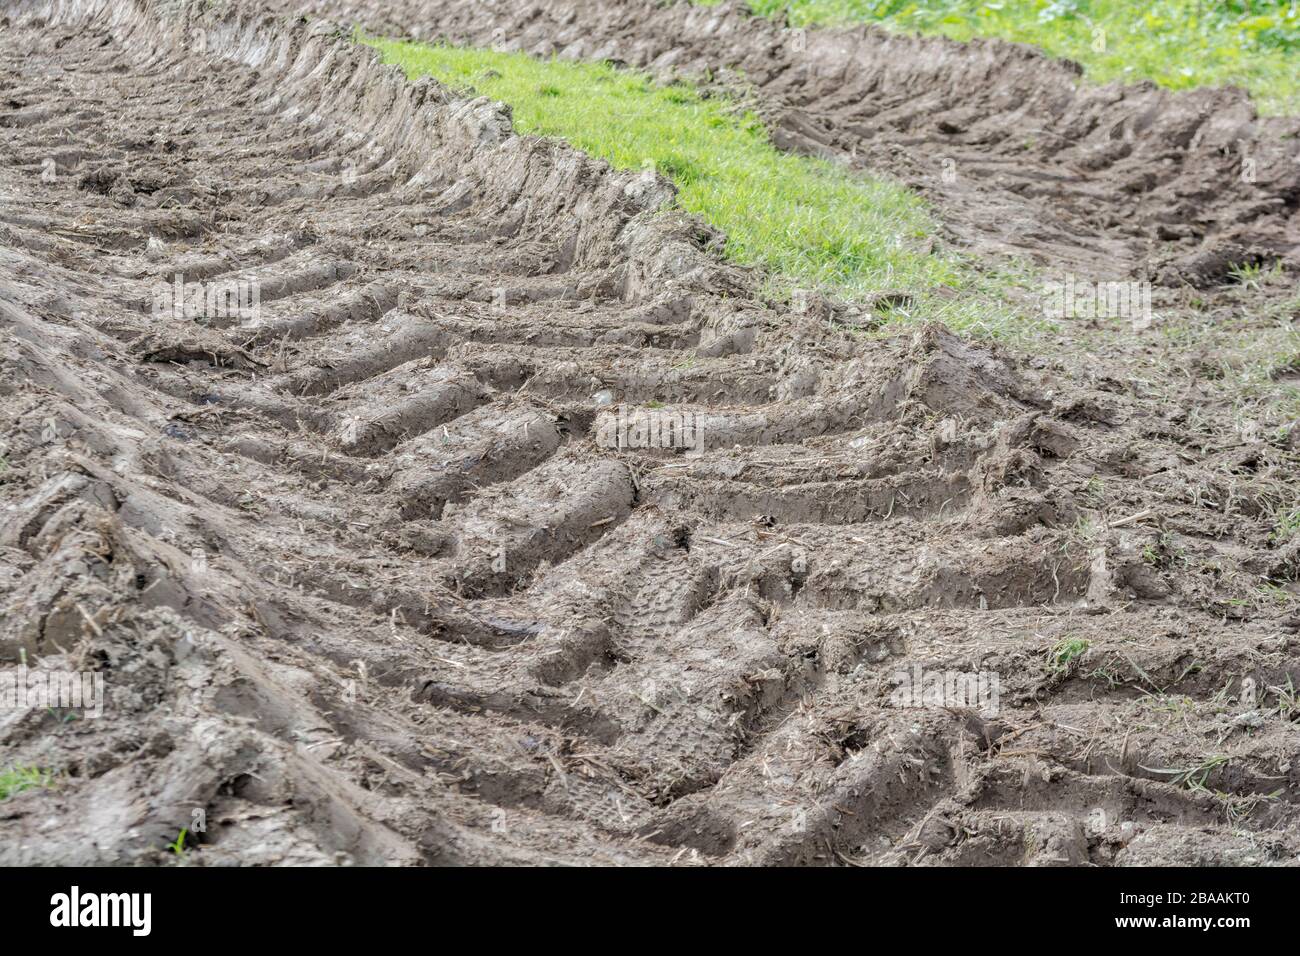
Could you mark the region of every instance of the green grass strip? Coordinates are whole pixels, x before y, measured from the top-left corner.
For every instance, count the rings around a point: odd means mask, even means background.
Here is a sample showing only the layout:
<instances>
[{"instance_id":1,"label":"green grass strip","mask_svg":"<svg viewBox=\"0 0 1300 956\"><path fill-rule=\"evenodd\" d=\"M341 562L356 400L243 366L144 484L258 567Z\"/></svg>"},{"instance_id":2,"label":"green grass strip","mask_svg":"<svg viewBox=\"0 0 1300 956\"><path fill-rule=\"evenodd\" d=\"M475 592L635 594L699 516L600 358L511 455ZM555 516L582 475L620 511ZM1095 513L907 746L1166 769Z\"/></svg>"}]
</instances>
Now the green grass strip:
<instances>
[{"instance_id":1,"label":"green grass strip","mask_svg":"<svg viewBox=\"0 0 1300 956\"><path fill-rule=\"evenodd\" d=\"M769 293L779 297L796 288L816 289L854 301L877 291L900 288L923 294L944 287L969 293L992 282L958 256L932 254L926 241L936 228L926 204L914 192L888 179L855 174L832 163L789 154L774 148L759 117L721 97L706 97L689 84L660 85L644 74L604 64L537 59L523 54L361 37L412 78L429 75L455 90L471 90L509 104L519 133L559 138L621 170L642 170L650 163L679 187L679 205L727 233L726 256L736 263L762 267L775 277ZM1014 320L995 294L953 296L927 302L926 315L968 331L1004 332Z\"/></svg>"}]
</instances>

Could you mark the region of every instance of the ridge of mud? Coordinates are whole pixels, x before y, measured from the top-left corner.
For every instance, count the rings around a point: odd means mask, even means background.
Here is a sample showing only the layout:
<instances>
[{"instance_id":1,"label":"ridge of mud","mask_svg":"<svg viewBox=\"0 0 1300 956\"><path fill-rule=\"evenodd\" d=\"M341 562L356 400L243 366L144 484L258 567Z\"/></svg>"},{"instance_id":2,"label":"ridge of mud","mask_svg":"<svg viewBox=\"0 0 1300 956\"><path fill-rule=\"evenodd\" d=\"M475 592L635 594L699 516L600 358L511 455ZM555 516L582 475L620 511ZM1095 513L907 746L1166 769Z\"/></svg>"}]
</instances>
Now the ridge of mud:
<instances>
[{"instance_id":1,"label":"ridge of mud","mask_svg":"<svg viewBox=\"0 0 1300 956\"><path fill-rule=\"evenodd\" d=\"M874 26L789 30L778 20L754 15L740 2L706 8L688 3L654 4L633 0L540 0L528 4L352 0L314 0L304 5L272 0L273 5L359 22L373 32L577 59L612 61L666 75L685 75L755 88L779 146L892 173L934 198L956 238L979 251L1000 250L1098 279L1137 275L1170 284L1213 285L1235 264L1300 263L1300 165L1296 153L1300 118L1258 118L1247 93L1235 87L1172 92L1152 84L1082 84L1079 66L1003 40L956 41L894 34Z\"/></svg>"},{"instance_id":2,"label":"ridge of mud","mask_svg":"<svg viewBox=\"0 0 1300 956\"><path fill-rule=\"evenodd\" d=\"M1276 439L1207 447L1151 402L965 341L934 325L884 341L853 336L822 303L790 316L757 298L758 276L720 264L698 222L649 213L672 195L666 183L618 173L564 146L514 135L499 106L405 79L323 23L284 22L235 6L28 0L5 8L0 64L8 95L0 111L0 399L6 467L0 475L0 660L104 675L105 716L78 720L37 705L0 712L0 742L14 764L58 768L61 785L12 797L0 822L0 861L162 864L179 829L206 820L192 863L962 863L1289 862L1300 852L1300 767L1291 720L1264 705L1270 689L1299 679L1295 612L1244 598L1261 574L1295 590L1296 548L1270 542L1271 510L1295 476L1295 449ZM1002 710L992 723L965 707L899 706L893 678L914 669L1000 674ZM151 309L153 293L175 277L259 283L260 321ZM640 448L607 438L626 411L689 417L706 447ZM1199 767L1209 749L1224 756L1191 788L1159 768ZM1089 649L1066 667L1051 652L1068 639ZM1109 522L1082 527L1104 485Z\"/></svg>"}]
</instances>

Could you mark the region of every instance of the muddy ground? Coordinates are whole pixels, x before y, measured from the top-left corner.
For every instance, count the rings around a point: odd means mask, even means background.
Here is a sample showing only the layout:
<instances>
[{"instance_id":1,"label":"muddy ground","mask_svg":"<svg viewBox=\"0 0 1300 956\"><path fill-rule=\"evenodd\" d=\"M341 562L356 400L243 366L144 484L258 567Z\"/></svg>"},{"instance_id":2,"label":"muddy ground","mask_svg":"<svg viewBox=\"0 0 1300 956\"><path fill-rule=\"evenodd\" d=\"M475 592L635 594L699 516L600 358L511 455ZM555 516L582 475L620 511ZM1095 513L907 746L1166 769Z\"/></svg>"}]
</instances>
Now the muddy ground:
<instances>
[{"instance_id":1,"label":"muddy ground","mask_svg":"<svg viewBox=\"0 0 1300 956\"><path fill-rule=\"evenodd\" d=\"M963 339L932 323L867 337L821 300L799 311L762 297L763 276L722 264L707 226L656 211L672 188L514 133L503 109L382 68L340 25L265 13L266 7L25 0L0 7L0 440L0 661L103 675L103 717L36 705L0 710L0 764L54 768L57 781L0 802L0 862L183 864L1287 864L1300 857L1300 751L1293 686L1300 681L1300 538L1274 534L1297 489L1297 436L1267 388L1246 408L1230 393L1216 329L1242 340L1287 322L1285 284L1225 285L1231 264L1296 262L1299 179L1285 161L1297 121L1256 119L1241 94L1081 87L1073 69L1013 47L811 31L796 63L782 58L787 36L736 11L538 5L494 19L476 4L385 4L388 32L449 35L698 72L751 86L786 147L830 151L928 187L956 245L1099 278L1150 277L1188 337L1078 323L1038 352ZM158 309L159 284L240 281L261 290L255 317ZM703 448L633 448L605 441L621 407L692 423ZM997 703L900 698L901 675L979 674ZM1282 390L1300 371L1281 363L1264 376ZM955 156L956 181L944 180L934 150ZM1241 142L1259 174L1240 177ZM367 15L332 2L336 22ZM165 848L188 828L185 853Z\"/></svg>"}]
</instances>

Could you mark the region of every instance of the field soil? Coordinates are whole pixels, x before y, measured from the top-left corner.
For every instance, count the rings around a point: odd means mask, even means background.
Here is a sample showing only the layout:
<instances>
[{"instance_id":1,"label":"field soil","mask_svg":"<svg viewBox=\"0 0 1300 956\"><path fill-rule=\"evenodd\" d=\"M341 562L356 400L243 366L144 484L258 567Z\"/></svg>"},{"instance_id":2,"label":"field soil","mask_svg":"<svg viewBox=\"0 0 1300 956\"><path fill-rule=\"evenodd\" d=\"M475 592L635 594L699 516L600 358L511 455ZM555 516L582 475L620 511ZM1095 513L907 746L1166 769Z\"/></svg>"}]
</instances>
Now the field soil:
<instances>
[{"instance_id":1,"label":"field soil","mask_svg":"<svg viewBox=\"0 0 1300 956\"><path fill-rule=\"evenodd\" d=\"M1277 533L1278 516L1297 501L1297 432L1215 389L1219 358L1147 332L1066 329L1046 352L997 346L925 322L881 336L860 312L817 298L795 309L765 298L763 275L726 264L708 225L662 208L672 185L515 132L501 105L405 77L352 40L347 24L680 71L756 97L780 144L901 176L935 198L951 244L1094 278L1152 278L1169 314L1240 327L1248 338L1290 289L1224 285L1234 264L1298 264L1296 119L1258 120L1242 93L1080 86L1076 69L1006 44L904 39L864 30L789 33L737 10L630 4L319 3L332 21L285 16L288 5L18 0L0 10L0 667L102 673L107 699L99 719L38 706L0 710L0 765L53 768L56 781L0 802L0 862L122 864L1273 865L1300 859L1299 537ZM165 291L182 281L259 289L257 314L190 314ZM900 681L978 674L997 702L902 699ZM703 438L691 447L646 448L608 438L644 421L671 421ZM1278 386L1300 379L1300 367L1271 370Z\"/></svg>"}]
</instances>

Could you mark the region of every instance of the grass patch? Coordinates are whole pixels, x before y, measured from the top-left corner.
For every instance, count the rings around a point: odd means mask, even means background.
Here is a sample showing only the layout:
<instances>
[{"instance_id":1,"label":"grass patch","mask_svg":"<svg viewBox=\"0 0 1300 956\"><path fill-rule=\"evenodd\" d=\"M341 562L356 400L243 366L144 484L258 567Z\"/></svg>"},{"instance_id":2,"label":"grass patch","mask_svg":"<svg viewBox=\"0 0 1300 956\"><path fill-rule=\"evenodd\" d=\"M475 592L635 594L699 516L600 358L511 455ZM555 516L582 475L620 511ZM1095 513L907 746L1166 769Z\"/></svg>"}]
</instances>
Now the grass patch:
<instances>
[{"instance_id":1,"label":"grass patch","mask_svg":"<svg viewBox=\"0 0 1300 956\"><path fill-rule=\"evenodd\" d=\"M50 787L53 783L53 773L34 767L11 767L5 770L0 770L0 802L29 789Z\"/></svg>"},{"instance_id":2,"label":"grass patch","mask_svg":"<svg viewBox=\"0 0 1300 956\"><path fill-rule=\"evenodd\" d=\"M1294 58L1300 47L1300 6L1291 0L1118 0L1003 0L997 3L974 0L749 0L750 7L762 15L776 15L787 9L794 25L872 22L896 31L943 35L961 41L983 36L1027 43L1084 65L1088 78L1098 82L1151 80L1173 89L1232 84L1249 89L1262 113L1300 113L1300 74ZM709 5L717 0L696 0Z\"/></svg>"},{"instance_id":3,"label":"grass patch","mask_svg":"<svg viewBox=\"0 0 1300 956\"><path fill-rule=\"evenodd\" d=\"M1261 428L1269 424L1278 438L1285 437L1286 431L1300 423L1300 331L1292 319L1300 308L1300 292L1255 305L1245 300L1242 307L1226 315L1191 316L1160 326L1165 346L1195 357L1198 380L1216 401L1232 408L1242 423L1256 422ZM1199 414L1194 408L1190 419L1195 424ZM1280 281L1295 282L1291 276Z\"/></svg>"},{"instance_id":4,"label":"grass patch","mask_svg":"<svg viewBox=\"0 0 1300 956\"><path fill-rule=\"evenodd\" d=\"M1300 532L1300 505L1290 510L1283 512L1279 518L1271 535L1271 540L1276 544L1280 545L1288 541L1295 535Z\"/></svg>"},{"instance_id":5,"label":"grass patch","mask_svg":"<svg viewBox=\"0 0 1300 956\"><path fill-rule=\"evenodd\" d=\"M1056 672L1065 672L1071 670L1074 666L1087 652L1091 646L1091 642L1083 638L1071 637L1060 641L1051 648L1048 657L1050 667Z\"/></svg>"},{"instance_id":6,"label":"grass patch","mask_svg":"<svg viewBox=\"0 0 1300 956\"><path fill-rule=\"evenodd\" d=\"M166 845L166 848L171 850L174 855L180 856L184 855L186 848L186 841L189 834L188 828L182 828L179 832L178 836L176 840Z\"/></svg>"},{"instance_id":7,"label":"grass patch","mask_svg":"<svg viewBox=\"0 0 1300 956\"><path fill-rule=\"evenodd\" d=\"M1277 707L1279 716L1288 721L1295 720L1300 714L1300 692L1296 688L1289 674L1284 685L1268 688L1277 696Z\"/></svg>"},{"instance_id":8,"label":"grass patch","mask_svg":"<svg viewBox=\"0 0 1300 956\"><path fill-rule=\"evenodd\" d=\"M1214 755L1208 757L1195 766L1183 768L1150 768L1140 765L1143 769L1153 773L1172 776L1168 783L1191 790L1204 790L1206 782L1214 772L1228 765L1230 758L1226 755Z\"/></svg>"},{"instance_id":9,"label":"grass patch","mask_svg":"<svg viewBox=\"0 0 1300 956\"><path fill-rule=\"evenodd\" d=\"M1018 333L1023 322L1003 300L1009 281L1003 272L981 271L961 256L931 253L928 241L936 228L926 204L913 191L885 178L853 174L833 163L787 154L773 147L758 116L721 97L706 97L690 84L659 85L645 74L596 63L574 63L503 52L360 37L413 78L428 74L453 89L470 90L510 104L518 132L561 139L623 171L653 168L678 186L680 205L727 233L725 256L738 264L762 267L775 278L767 293L779 299L798 289L815 289L853 301L882 290L903 288L921 295L914 312L964 331L997 335ZM962 295L931 295L937 289L958 290Z\"/></svg>"}]
</instances>

